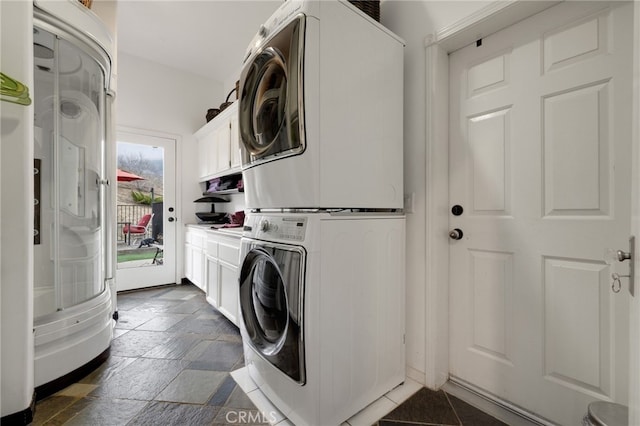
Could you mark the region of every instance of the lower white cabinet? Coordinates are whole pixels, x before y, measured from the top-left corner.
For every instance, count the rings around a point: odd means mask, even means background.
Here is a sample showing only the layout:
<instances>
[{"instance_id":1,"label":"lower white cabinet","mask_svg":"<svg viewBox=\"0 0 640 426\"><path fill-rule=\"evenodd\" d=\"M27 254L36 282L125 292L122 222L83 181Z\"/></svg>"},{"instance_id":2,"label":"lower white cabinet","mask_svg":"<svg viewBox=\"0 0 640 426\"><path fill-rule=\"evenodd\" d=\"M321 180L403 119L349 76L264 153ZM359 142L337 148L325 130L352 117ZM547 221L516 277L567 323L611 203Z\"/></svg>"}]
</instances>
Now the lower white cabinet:
<instances>
[{"instance_id":1,"label":"lower white cabinet","mask_svg":"<svg viewBox=\"0 0 640 426\"><path fill-rule=\"evenodd\" d=\"M201 289L205 290L205 252L206 232L203 230L187 227L185 235L184 269L186 278Z\"/></svg>"},{"instance_id":2,"label":"lower white cabinet","mask_svg":"<svg viewBox=\"0 0 640 426\"><path fill-rule=\"evenodd\" d=\"M218 309L235 324L238 325L238 292L239 288L238 281L238 267L227 264L224 262L219 262L219 268L220 290L219 297L220 301Z\"/></svg>"},{"instance_id":3,"label":"lower white cabinet","mask_svg":"<svg viewBox=\"0 0 640 426\"><path fill-rule=\"evenodd\" d=\"M239 285L238 281L239 273L240 233L234 234L200 228L196 226L187 226L185 234L184 269L185 277L206 293L206 300L238 327Z\"/></svg>"},{"instance_id":4,"label":"lower white cabinet","mask_svg":"<svg viewBox=\"0 0 640 426\"><path fill-rule=\"evenodd\" d=\"M240 236L223 234L219 231L208 231L205 254L206 262L206 285L207 301L224 315L238 327L238 294L239 290L238 279L238 272L240 245Z\"/></svg>"},{"instance_id":5,"label":"lower white cabinet","mask_svg":"<svg viewBox=\"0 0 640 426\"><path fill-rule=\"evenodd\" d=\"M219 273L218 268L219 264L217 258L211 256L207 254L206 257L206 269L207 273L206 278L206 299L212 306L217 307L219 306Z\"/></svg>"}]
</instances>

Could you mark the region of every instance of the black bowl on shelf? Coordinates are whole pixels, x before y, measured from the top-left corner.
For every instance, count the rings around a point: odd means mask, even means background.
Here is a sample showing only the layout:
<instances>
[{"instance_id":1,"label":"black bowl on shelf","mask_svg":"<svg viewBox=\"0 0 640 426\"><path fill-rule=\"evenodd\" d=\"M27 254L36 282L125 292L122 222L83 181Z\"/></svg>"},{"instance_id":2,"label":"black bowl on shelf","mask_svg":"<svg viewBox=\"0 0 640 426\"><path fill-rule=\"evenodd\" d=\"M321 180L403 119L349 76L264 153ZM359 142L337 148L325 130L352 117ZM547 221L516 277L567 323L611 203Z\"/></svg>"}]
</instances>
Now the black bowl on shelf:
<instances>
[{"instance_id":1,"label":"black bowl on shelf","mask_svg":"<svg viewBox=\"0 0 640 426\"><path fill-rule=\"evenodd\" d=\"M196 215L200 221L208 223L221 224L228 223L229 219L227 213L222 212L218 213L214 212L196 212Z\"/></svg>"}]
</instances>

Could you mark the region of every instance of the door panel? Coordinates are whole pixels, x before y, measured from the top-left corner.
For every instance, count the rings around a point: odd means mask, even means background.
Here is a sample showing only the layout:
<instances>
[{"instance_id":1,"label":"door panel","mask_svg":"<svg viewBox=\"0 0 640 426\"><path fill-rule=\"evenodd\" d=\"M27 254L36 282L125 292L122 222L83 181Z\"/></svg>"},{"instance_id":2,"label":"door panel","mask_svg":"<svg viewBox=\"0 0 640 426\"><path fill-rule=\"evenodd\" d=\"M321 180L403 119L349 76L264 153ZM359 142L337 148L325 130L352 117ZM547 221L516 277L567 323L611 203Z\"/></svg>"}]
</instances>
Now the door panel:
<instances>
[{"instance_id":1,"label":"door panel","mask_svg":"<svg viewBox=\"0 0 640 426\"><path fill-rule=\"evenodd\" d=\"M611 273L625 274L627 266L606 261L606 249L626 247L630 229L630 213L631 33L631 4L569 2L543 12L450 55L450 203L464 206L463 215L450 217L450 227L463 229L463 239L450 241L450 364L451 376L559 424L579 424L589 402L600 399L627 404L628 294L611 292Z\"/></svg>"},{"instance_id":2,"label":"door panel","mask_svg":"<svg viewBox=\"0 0 640 426\"><path fill-rule=\"evenodd\" d=\"M176 142L173 138L149 134L143 131L119 129L117 133L119 166L137 165L143 178L137 182L141 182L137 191L155 201L152 207L141 202L132 203L129 199L118 201L118 217L124 211L132 211L134 215L117 219L120 225L118 233L120 239L124 238L122 224L134 225L142 213L153 213L152 220L146 230L142 233L134 235L132 230L131 238L118 244L118 261L116 273L116 286L119 291L176 283L176 226L177 222L175 157L176 153ZM122 158L129 161L120 164Z\"/></svg>"}]
</instances>

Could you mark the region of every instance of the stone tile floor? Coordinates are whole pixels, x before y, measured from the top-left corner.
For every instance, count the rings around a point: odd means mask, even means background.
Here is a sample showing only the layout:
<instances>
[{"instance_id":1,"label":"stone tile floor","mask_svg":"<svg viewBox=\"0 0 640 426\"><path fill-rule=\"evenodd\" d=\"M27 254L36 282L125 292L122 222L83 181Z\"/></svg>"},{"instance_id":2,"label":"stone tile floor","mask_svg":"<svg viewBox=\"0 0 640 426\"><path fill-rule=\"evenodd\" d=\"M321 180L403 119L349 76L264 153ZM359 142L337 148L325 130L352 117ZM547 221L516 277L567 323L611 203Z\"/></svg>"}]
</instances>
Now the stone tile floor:
<instances>
[{"instance_id":1,"label":"stone tile floor","mask_svg":"<svg viewBox=\"0 0 640 426\"><path fill-rule=\"evenodd\" d=\"M193 285L178 285L141 290L117 294L119 318L116 326L109 359L93 372L67 388L38 402L33 425L112 425L116 426L149 425L217 425L240 424L242 419L260 418L256 407L237 384L229 373L244 366L241 339L237 328L206 302L204 294ZM463 425L492 426L505 424L442 391L435 392L423 388L376 423L380 426L401 425Z\"/></svg>"},{"instance_id":2,"label":"stone tile floor","mask_svg":"<svg viewBox=\"0 0 640 426\"><path fill-rule=\"evenodd\" d=\"M479 410L454 396L441 390L437 392L423 388L377 422L377 426L449 425L454 426L466 425L481 426L504 426L504 423Z\"/></svg>"}]
</instances>

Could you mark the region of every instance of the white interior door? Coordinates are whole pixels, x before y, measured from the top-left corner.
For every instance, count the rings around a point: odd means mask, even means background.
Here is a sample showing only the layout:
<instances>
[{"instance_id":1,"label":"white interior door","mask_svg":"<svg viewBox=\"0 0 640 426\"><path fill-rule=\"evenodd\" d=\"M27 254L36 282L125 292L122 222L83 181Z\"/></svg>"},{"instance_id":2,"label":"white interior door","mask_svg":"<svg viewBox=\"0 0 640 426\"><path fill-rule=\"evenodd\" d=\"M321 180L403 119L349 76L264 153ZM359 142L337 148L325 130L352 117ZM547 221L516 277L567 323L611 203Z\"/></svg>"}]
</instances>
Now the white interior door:
<instances>
[{"instance_id":1,"label":"white interior door","mask_svg":"<svg viewBox=\"0 0 640 426\"><path fill-rule=\"evenodd\" d=\"M559 424L579 424L590 402L598 400L628 403L628 292L612 293L612 272L626 274L629 265L606 260L607 250L627 248L630 233L631 147L631 113L632 3L565 2L450 55L450 204L462 206L462 214L450 216L450 227L462 230L462 239L450 241L450 365L451 377Z\"/></svg>"},{"instance_id":2,"label":"white interior door","mask_svg":"<svg viewBox=\"0 0 640 426\"><path fill-rule=\"evenodd\" d=\"M175 171L176 143L175 139L131 131L119 130L117 134L118 154L118 168L135 174L143 179L128 182L127 188L123 190L123 184L119 182L120 197L116 207L117 224L118 258L116 276L116 289L120 291L176 283L176 175ZM127 226L131 226L133 231L141 231L134 226L146 214L154 214L145 233L127 233ZM128 197L129 191L135 191L149 199L152 194L156 204L154 213L152 206L137 202Z\"/></svg>"}]
</instances>

